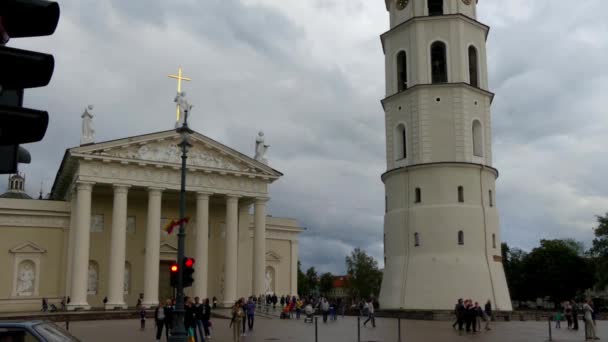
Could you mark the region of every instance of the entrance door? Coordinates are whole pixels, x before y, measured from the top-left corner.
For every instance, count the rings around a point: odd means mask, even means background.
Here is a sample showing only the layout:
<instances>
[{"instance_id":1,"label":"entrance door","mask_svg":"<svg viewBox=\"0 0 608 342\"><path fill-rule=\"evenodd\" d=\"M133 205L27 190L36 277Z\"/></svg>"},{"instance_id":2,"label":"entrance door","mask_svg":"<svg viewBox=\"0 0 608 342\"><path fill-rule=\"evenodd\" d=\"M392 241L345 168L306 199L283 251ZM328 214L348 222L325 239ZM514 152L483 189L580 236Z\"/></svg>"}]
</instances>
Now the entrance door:
<instances>
[{"instance_id":1,"label":"entrance door","mask_svg":"<svg viewBox=\"0 0 608 342\"><path fill-rule=\"evenodd\" d=\"M174 263L171 261L160 261L159 280L159 300L166 301L166 299L173 298L173 289L170 284L170 266Z\"/></svg>"}]
</instances>

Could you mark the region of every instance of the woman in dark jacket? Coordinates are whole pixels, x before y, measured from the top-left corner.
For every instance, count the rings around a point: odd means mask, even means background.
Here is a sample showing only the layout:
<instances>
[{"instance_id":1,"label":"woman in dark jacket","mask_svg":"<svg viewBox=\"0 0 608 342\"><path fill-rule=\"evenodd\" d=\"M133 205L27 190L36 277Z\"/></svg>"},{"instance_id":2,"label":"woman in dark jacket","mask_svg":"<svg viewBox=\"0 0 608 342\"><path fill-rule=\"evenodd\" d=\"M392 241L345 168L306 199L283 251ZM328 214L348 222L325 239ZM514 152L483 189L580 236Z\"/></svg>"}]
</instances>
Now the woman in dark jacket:
<instances>
[{"instance_id":1,"label":"woman in dark jacket","mask_svg":"<svg viewBox=\"0 0 608 342\"><path fill-rule=\"evenodd\" d=\"M211 336L209 328L210 326L210 317L211 309L208 297L207 299L205 299L201 309L202 309L202 322L204 330L205 337L209 338Z\"/></svg>"},{"instance_id":2,"label":"woman in dark jacket","mask_svg":"<svg viewBox=\"0 0 608 342\"><path fill-rule=\"evenodd\" d=\"M174 309L172 301L169 299L167 299L164 308L165 323L167 339L168 339L168 335L171 334L171 329L172 331L173 325Z\"/></svg>"},{"instance_id":3,"label":"woman in dark jacket","mask_svg":"<svg viewBox=\"0 0 608 342\"><path fill-rule=\"evenodd\" d=\"M196 308L194 307L192 298L186 297L185 299L184 297L185 305L185 311L184 324L186 331L190 337L190 330L191 328L194 333L195 341L196 339L196 333L193 331L196 329L195 324L195 322Z\"/></svg>"},{"instance_id":4,"label":"woman in dark jacket","mask_svg":"<svg viewBox=\"0 0 608 342\"><path fill-rule=\"evenodd\" d=\"M166 326L165 321L166 316L165 313L165 309L164 305L161 301L158 306L155 310L154 316L156 329L156 341L160 341L162 334L163 327L165 327ZM168 342L168 329L165 329L166 337Z\"/></svg>"}]
</instances>

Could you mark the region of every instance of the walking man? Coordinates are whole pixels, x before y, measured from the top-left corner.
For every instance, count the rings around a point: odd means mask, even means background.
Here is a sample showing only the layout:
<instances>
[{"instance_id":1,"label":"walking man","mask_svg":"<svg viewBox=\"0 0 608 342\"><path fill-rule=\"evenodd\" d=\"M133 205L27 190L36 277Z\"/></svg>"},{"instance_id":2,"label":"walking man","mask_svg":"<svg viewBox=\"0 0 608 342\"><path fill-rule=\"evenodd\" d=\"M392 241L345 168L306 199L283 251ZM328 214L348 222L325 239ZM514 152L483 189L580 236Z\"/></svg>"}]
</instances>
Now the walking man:
<instances>
[{"instance_id":1,"label":"walking man","mask_svg":"<svg viewBox=\"0 0 608 342\"><path fill-rule=\"evenodd\" d=\"M254 300L250 297L248 302L247 305L247 317L248 329L250 332L253 328L254 324L254 320L256 305L253 301Z\"/></svg>"},{"instance_id":2,"label":"walking man","mask_svg":"<svg viewBox=\"0 0 608 342\"><path fill-rule=\"evenodd\" d=\"M484 310L485 317L484 317L486 322L485 326L485 330L491 330L490 326L490 322L492 319L492 305L490 300L489 298L485 305Z\"/></svg>"},{"instance_id":3,"label":"walking man","mask_svg":"<svg viewBox=\"0 0 608 342\"><path fill-rule=\"evenodd\" d=\"M366 321L362 324L365 326L367 322L371 321L374 328L376 327L375 322L374 305L373 300L371 297L367 303L368 313L368 317Z\"/></svg>"},{"instance_id":4,"label":"walking man","mask_svg":"<svg viewBox=\"0 0 608 342\"><path fill-rule=\"evenodd\" d=\"M463 300L464 299L460 298L455 306L454 313L455 311L456 320L451 327L455 328L457 324L460 331L463 330L464 309Z\"/></svg>"}]
</instances>

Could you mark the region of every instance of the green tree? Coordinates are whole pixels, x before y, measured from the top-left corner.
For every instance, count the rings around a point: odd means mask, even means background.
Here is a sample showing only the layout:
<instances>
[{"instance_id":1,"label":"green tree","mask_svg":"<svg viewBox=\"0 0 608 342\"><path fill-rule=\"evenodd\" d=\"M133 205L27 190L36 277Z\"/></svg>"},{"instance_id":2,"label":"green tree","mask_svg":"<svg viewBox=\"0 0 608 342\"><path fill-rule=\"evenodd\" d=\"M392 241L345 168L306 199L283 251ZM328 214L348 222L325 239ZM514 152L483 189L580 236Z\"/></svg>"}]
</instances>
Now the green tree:
<instances>
[{"instance_id":1,"label":"green tree","mask_svg":"<svg viewBox=\"0 0 608 342\"><path fill-rule=\"evenodd\" d=\"M578 243L573 244L571 240L540 240L540 246L535 248L527 255L523 259L522 270L527 290L525 294L526 299L533 299L539 297L550 296L554 302L558 302L562 300L573 298L579 293L589 288L593 285L593 272L590 268L590 264L589 260L581 256L579 248L577 248Z\"/></svg>"},{"instance_id":2,"label":"green tree","mask_svg":"<svg viewBox=\"0 0 608 342\"><path fill-rule=\"evenodd\" d=\"M317 294L318 277L317 273L314 267L310 267L306 272L305 276L309 287L308 288L309 291L308 294Z\"/></svg>"},{"instance_id":3,"label":"green tree","mask_svg":"<svg viewBox=\"0 0 608 342\"><path fill-rule=\"evenodd\" d=\"M519 300L525 300L530 298L526 275L523 269L524 260L527 255L527 253L520 249L515 248L511 249L506 243L502 243L501 248L504 269L511 298Z\"/></svg>"},{"instance_id":4,"label":"green tree","mask_svg":"<svg viewBox=\"0 0 608 342\"><path fill-rule=\"evenodd\" d=\"M603 289L608 286L608 212L603 216L597 216L598 226L594 230L595 237L592 243L592 247L590 251L591 256L594 258L596 269L595 276L596 274L596 287Z\"/></svg>"},{"instance_id":5,"label":"green tree","mask_svg":"<svg viewBox=\"0 0 608 342\"><path fill-rule=\"evenodd\" d=\"M297 269L298 277L297 279L298 283L298 290L299 294L304 295L308 295L310 292L310 283L309 283L307 278L301 268L301 263L298 259Z\"/></svg>"},{"instance_id":6,"label":"green tree","mask_svg":"<svg viewBox=\"0 0 608 342\"><path fill-rule=\"evenodd\" d=\"M321 275L319 283L319 289L320 293L324 295L328 295L329 294L333 287L333 275L328 272Z\"/></svg>"},{"instance_id":7,"label":"green tree","mask_svg":"<svg viewBox=\"0 0 608 342\"><path fill-rule=\"evenodd\" d=\"M363 298L367 298L371 296L376 296L379 294L382 277L382 273L378 268L378 262L372 257L367 255L364 251L359 248L355 248L350 256L346 256L346 264L347 272L350 278L348 283L350 287L351 293L354 297Z\"/></svg>"}]
</instances>

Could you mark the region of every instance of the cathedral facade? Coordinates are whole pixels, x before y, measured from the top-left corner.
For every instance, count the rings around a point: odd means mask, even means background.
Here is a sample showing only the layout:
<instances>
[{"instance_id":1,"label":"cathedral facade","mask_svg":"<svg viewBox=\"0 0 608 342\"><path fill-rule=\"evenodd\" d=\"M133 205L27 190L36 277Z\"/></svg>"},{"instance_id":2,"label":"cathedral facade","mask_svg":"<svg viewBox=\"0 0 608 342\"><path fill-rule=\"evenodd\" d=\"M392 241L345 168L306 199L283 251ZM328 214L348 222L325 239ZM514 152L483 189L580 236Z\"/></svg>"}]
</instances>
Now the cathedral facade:
<instances>
[{"instance_id":1,"label":"cathedral facade","mask_svg":"<svg viewBox=\"0 0 608 342\"><path fill-rule=\"evenodd\" d=\"M386 196L386 210L384 222L385 266L380 296L381 308L401 310L452 310L458 298L470 298L481 303L491 300L495 309L508 311L512 308L501 257L501 243L495 187L498 171L492 164L491 104L494 96L489 90L485 42L490 28L477 20L478 0L384 0L390 19L390 30L381 35L386 67L386 96L382 103L385 112L387 171L382 175Z\"/></svg>"},{"instance_id":2,"label":"cathedral facade","mask_svg":"<svg viewBox=\"0 0 608 342\"><path fill-rule=\"evenodd\" d=\"M144 306L150 307L174 295L169 280L170 265L177 259L177 232L169 233L161 228L179 217L179 193L181 181L181 136L174 130L166 131L99 143L84 141L84 145L66 150L48 199L32 199L23 192L23 177L11 176L9 192L0 197L0 267L3 271L0 281L0 312L39 310L42 298L48 298L50 303L57 303L65 296L71 298L67 309L122 308L133 307L141 296ZM303 230L294 219L273 217L266 214L270 184L283 175L265 162L249 157L194 131L190 136L186 183L186 216L190 217L186 229L186 256L195 258L194 286L186 290L186 295L210 298L215 296L221 305L231 305L238 297L268 293L297 294L298 235Z\"/></svg>"}]
</instances>

